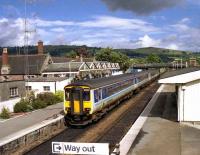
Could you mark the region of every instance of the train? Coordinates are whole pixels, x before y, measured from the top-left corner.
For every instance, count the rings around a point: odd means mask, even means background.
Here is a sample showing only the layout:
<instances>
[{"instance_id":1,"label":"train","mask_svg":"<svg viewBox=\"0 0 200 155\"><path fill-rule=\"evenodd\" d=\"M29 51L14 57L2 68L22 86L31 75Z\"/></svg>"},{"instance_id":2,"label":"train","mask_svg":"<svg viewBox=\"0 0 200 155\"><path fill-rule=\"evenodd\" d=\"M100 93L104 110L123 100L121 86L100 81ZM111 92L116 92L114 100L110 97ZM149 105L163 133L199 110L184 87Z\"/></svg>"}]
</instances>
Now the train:
<instances>
[{"instance_id":1,"label":"train","mask_svg":"<svg viewBox=\"0 0 200 155\"><path fill-rule=\"evenodd\" d=\"M65 125L76 126L84 126L93 122L97 121L105 114L116 106L123 100L131 97L134 92L135 91L147 85L157 78L160 74L160 70L148 70L144 71L135 73L128 73L120 75L113 76L94 79L84 80L74 82L64 87L64 112L65 114L64 119Z\"/></svg>"}]
</instances>

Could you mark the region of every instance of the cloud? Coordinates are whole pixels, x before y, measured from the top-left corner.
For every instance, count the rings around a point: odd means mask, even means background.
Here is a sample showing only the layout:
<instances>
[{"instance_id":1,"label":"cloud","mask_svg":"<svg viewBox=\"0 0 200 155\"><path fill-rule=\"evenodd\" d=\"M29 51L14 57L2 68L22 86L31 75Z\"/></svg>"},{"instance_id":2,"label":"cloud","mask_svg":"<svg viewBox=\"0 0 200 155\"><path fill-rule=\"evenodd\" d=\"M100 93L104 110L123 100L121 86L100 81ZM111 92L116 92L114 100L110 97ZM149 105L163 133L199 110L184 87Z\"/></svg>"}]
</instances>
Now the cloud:
<instances>
[{"instance_id":1,"label":"cloud","mask_svg":"<svg viewBox=\"0 0 200 155\"><path fill-rule=\"evenodd\" d=\"M30 23L34 23L39 27L48 27L63 26L70 26L76 24L74 22L70 21L55 20L52 21L48 20L34 19L29 19Z\"/></svg>"},{"instance_id":2,"label":"cloud","mask_svg":"<svg viewBox=\"0 0 200 155\"><path fill-rule=\"evenodd\" d=\"M178 45L177 45L173 43L171 44L170 44L167 46L165 47L168 49L178 50L179 49Z\"/></svg>"},{"instance_id":3,"label":"cloud","mask_svg":"<svg viewBox=\"0 0 200 155\"><path fill-rule=\"evenodd\" d=\"M194 27L190 21L190 19L186 17L181 19L175 23L171 25L166 24L164 28L161 26L159 27L154 25L149 22L139 19L135 19L123 18L108 16L96 16L92 18L84 21L74 21L52 20L45 20L40 18L34 19L28 19L28 29L33 31L36 27L36 33L29 33L29 45L35 45L38 40L43 40L45 44L57 44L84 45L102 47L125 48L136 48L147 47L151 46L165 48L186 50L190 50L195 51L199 49L200 50L200 27ZM5 18L0 18L0 46L22 46L24 43L24 19L22 18L13 19Z\"/></svg>"},{"instance_id":4,"label":"cloud","mask_svg":"<svg viewBox=\"0 0 200 155\"><path fill-rule=\"evenodd\" d=\"M1 8L4 15L4 17L9 18L16 18L20 16L22 14L20 12L15 6L11 5L2 5L0 8L0 10Z\"/></svg>"},{"instance_id":5,"label":"cloud","mask_svg":"<svg viewBox=\"0 0 200 155\"><path fill-rule=\"evenodd\" d=\"M159 42L161 41L157 40L151 38L147 35L143 36L145 37L140 37L138 43L138 45L139 43L141 47L155 47L159 45L161 43Z\"/></svg>"},{"instance_id":6,"label":"cloud","mask_svg":"<svg viewBox=\"0 0 200 155\"><path fill-rule=\"evenodd\" d=\"M50 31L55 32L61 33L66 31L65 30L65 29L61 27L57 27L59 28L54 28L50 29Z\"/></svg>"},{"instance_id":7,"label":"cloud","mask_svg":"<svg viewBox=\"0 0 200 155\"><path fill-rule=\"evenodd\" d=\"M126 29L138 30L146 32L154 31L158 31L158 29L156 27L152 26L152 24L139 19L120 18L116 17L108 16L98 16L93 19L93 20L82 22L77 23L77 25L85 27L89 27L104 28L121 29L121 30Z\"/></svg>"},{"instance_id":8,"label":"cloud","mask_svg":"<svg viewBox=\"0 0 200 155\"><path fill-rule=\"evenodd\" d=\"M139 15L148 15L154 12L158 11L171 7L175 6L179 4L180 4L186 0L102 0L109 8L109 9L113 11L120 10L124 10L131 11Z\"/></svg>"},{"instance_id":9,"label":"cloud","mask_svg":"<svg viewBox=\"0 0 200 155\"><path fill-rule=\"evenodd\" d=\"M23 38L21 37L23 30L23 29L20 25L16 25L15 21L4 18L2 19L0 19L0 46L14 46L20 42L24 41L23 40Z\"/></svg>"},{"instance_id":10,"label":"cloud","mask_svg":"<svg viewBox=\"0 0 200 155\"><path fill-rule=\"evenodd\" d=\"M182 19L178 22L181 23L186 23L190 22L190 18L185 17L185 18Z\"/></svg>"},{"instance_id":11,"label":"cloud","mask_svg":"<svg viewBox=\"0 0 200 155\"><path fill-rule=\"evenodd\" d=\"M180 48L182 49L194 51L200 51L200 38L199 33L200 35L200 29L199 27L195 27L190 25L186 23L180 24L180 22L176 23L178 24L172 25L170 26L173 27L173 32L177 34L178 38L174 41L178 43Z\"/></svg>"}]
</instances>

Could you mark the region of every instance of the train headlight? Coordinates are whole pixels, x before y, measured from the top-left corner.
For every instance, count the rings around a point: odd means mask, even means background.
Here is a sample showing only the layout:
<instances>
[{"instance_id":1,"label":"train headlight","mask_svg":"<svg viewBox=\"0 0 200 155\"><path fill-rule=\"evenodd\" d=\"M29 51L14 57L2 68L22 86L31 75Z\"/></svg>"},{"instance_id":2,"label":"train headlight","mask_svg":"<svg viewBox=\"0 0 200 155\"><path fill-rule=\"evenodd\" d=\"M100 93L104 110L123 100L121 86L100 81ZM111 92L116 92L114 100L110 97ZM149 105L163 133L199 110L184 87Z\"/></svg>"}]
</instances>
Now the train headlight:
<instances>
[{"instance_id":1,"label":"train headlight","mask_svg":"<svg viewBox=\"0 0 200 155\"><path fill-rule=\"evenodd\" d=\"M91 109L89 108L85 108L85 112L89 113Z\"/></svg>"},{"instance_id":2,"label":"train headlight","mask_svg":"<svg viewBox=\"0 0 200 155\"><path fill-rule=\"evenodd\" d=\"M68 114L70 112L70 108L68 107L66 107L65 110Z\"/></svg>"}]
</instances>

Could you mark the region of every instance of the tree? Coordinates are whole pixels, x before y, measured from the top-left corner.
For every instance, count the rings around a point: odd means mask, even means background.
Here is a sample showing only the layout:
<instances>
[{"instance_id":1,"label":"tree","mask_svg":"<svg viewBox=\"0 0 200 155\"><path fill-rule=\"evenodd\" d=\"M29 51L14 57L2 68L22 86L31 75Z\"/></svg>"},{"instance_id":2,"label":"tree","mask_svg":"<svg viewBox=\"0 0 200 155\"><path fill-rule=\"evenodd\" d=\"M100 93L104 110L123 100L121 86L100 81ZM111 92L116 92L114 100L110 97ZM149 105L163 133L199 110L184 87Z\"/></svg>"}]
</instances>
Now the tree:
<instances>
[{"instance_id":1,"label":"tree","mask_svg":"<svg viewBox=\"0 0 200 155\"><path fill-rule=\"evenodd\" d=\"M105 48L100 50L98 50L100 51L96 53L95 58L96 60L101 61L106 61L114 63L119 63L120 66L123 71L127 70L129 68L130 64L130 60L128 56L122 53L115 51L111 48Z\"/></svg>"},{"instance_id":2,"label":"tree","mask_svg":"<svg viewBox=\"0 0 200 155\"><path fill-rule=\"evenodd\" d=\"M77 54L74 50L71 50L70 52L66 54L66 56L72 58L76 58Z\"/></svg>"},{"instance_id":3,"label":"tree","mask_svg":"<svg viewBox=\"0 0 200 155\"><path fill-rule=\"evenodd\" d=\"M158 55L154 54L152 54L148 55L148 57L146 59L147 63L161 63L161 59Z\"/></svg>"},{"instance_id":4,"label":"tree","mask_svg":"<svg viewBox=\"0 0 200 155\"><path fill-rule=\"evenodd\" d=\"M131 60L131 64L145 64L146 63L146 59L144 58L132 58Z\"/></svg>"}]
</instances>

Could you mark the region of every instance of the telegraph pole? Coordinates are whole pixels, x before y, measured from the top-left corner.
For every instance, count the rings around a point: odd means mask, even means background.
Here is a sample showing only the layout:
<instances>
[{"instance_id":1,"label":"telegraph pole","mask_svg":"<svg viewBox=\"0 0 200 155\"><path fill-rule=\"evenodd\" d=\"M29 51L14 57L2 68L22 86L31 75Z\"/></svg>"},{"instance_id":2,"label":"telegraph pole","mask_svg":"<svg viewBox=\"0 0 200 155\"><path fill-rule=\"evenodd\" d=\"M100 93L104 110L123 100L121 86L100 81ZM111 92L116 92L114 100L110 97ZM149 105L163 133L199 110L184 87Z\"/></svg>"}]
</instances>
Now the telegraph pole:
<instances>
[{"instance_id":1,"label":"telegraph pole","mask_svg":"<svg viewBox=\"0 0 200 155\"><path fill-rule=\"evenodd\" d=\"M37 31L35 30L30 30L28 29L27 14L27 1L29 0L24 0L24 49L25 61L25 65L24 63L25 67L25 73L26 79L28 79L29 71L29 65L28 55L29 53L28 48L29 42L28 42L29 40L29 36L27 36L31 33L33 33Z\"/></svg>"}]
</instances>

